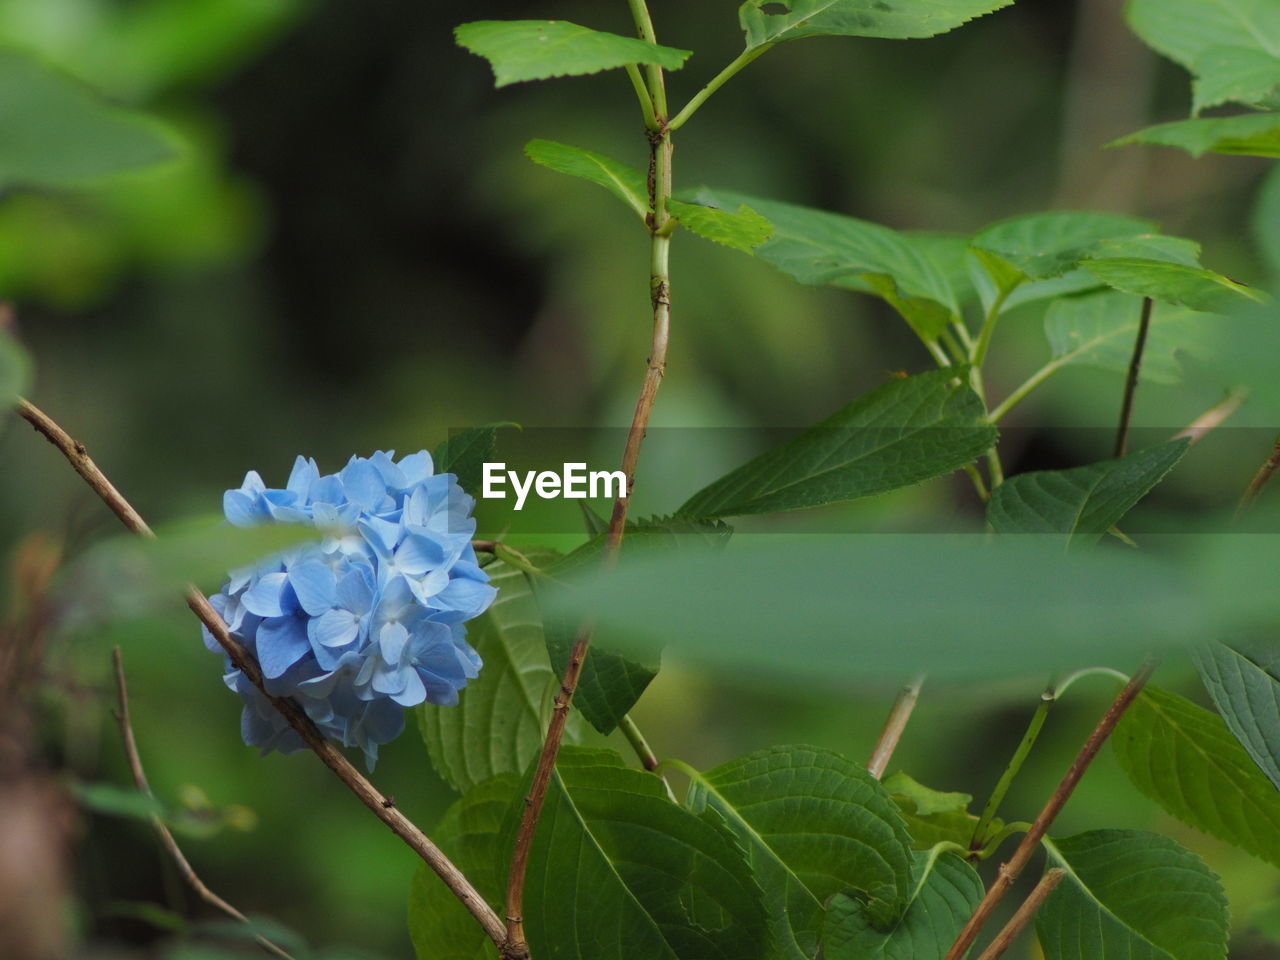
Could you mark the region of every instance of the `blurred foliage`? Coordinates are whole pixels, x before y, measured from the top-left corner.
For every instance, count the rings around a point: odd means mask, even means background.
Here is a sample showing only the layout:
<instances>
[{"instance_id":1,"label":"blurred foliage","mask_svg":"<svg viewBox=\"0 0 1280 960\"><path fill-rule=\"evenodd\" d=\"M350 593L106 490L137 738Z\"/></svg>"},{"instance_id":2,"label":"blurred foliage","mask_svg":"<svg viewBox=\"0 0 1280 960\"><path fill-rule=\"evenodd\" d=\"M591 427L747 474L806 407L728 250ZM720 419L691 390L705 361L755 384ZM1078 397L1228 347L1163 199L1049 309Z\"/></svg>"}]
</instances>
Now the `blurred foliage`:
<instances>
[{"instance_id":1,"label":"blurred foliage","mask_svg":"<svg viewBox=\"0 0 1280 960\"><path fill-rule=\"evenodd\" d=\"M296 452L334 469L354 451L433 448L453 428L513 419L531 426L625 425L640 375L648 321L644 237L610 195L530 164L521 147L534 136L573 143L642 167L645 141L624 74L493 91L486 67L452 42L453 19L552 16L629 34L624 4L479 0L452 15L420 0L0 0L0 44L31 53L128 107L151 111L186 144L175 161L101 185L0 195L0 297L16 304L12 331L37 361L36 400L86 443L114 481L152 522L211 512L250 467L281 483ZM820 40L780 48L728 85L679 139L677 188L705 185L848 213L901 230L973 231L1002 217L1058 206L1153 217L1169 233L1195 237L1226 276L1260 286L1277 273L1275 216L1258 215L1259 247L1248 228L1266 163L1141 147L1098 149L1141 125L1187 115L1186 73L1157 59L1129 34L1115 5L1023 3L946 37L911 45ZM416 861L307 755L259 759L238 740L236 703L178 598L169 605L61 635L51 654L42 741L49 758L88 782L129 783L110 712L110 646L124 647L140 748L158 795L169 799L196 783L214 809L248 808L259 826L183 842L206 882L244 909L278 918L314 944L349 943L397 957L409 951L403 904ZM679 236L673 260L677 334L654 426L768 427L811 424L901 370L924 370L931 362L887 306L854 293L803 286L732 251ZM669 662L634 712L656 749L705 768L771 743L805 741L858 757L869 751L893 692L881 682L840 678L836 696ZM982 683L929 684L893 765L936 786L985 797L1037 701L1041 676ZM79 846L80 929L92 941L140 945L166 935L166 918L202 915L158 852L144 823L91 815ZM1063 815L1061 832L1106 825L1159 829L1191 847L1225 878L1242 958L1266 956L1278 934L1274 871L1156 812L1104 752ZM1070 366L1004 422L1013 469L1073 466L1105 457L1122 387L1117 372ZM0 435L0 544L45 529L82 554L115 523L40 438L8 424ZM1144 509L1150 518L1233 503L1270 441L1264 432L1226 429L1195 448ZM935 529L982 516L962 476L804 518L815 529ZM653 2L660 40L697 53L670 82L684 99L742 48L731 5ZM1061 705L1004 810L1037 810L1111 692L1100 684ZM1183 383L1143 383L1135 423L1165 437L1219 401L1229 383L1220 366L1185 357ZM406 735L385 750L377 781L414 820L433 824L456 795L429 770L419 737ZM1049 358L1041 303L1028 303L1001 324L987 381L1001 397ZM646 453L636 505L639 515L672 511L690 492ZM748 459L740 436L723 430L698 454L709 479ZM1230 421L1239 428L1274 424L1280 399L1260 394ZM1161 682L1193 691L1191 666L1173 659ZM158 954L189 959L228 955L201 941ZM1094 97L1100 63L1125 64L1123 78ZM1250 335L1241 338L1240 362L1273 363ZM8 389L17 360L0 340L0 389ZM123 902L162 905L150 919L112 907ZM616 433L596 456L615 460Z\"/></svg>"}]
</instances>

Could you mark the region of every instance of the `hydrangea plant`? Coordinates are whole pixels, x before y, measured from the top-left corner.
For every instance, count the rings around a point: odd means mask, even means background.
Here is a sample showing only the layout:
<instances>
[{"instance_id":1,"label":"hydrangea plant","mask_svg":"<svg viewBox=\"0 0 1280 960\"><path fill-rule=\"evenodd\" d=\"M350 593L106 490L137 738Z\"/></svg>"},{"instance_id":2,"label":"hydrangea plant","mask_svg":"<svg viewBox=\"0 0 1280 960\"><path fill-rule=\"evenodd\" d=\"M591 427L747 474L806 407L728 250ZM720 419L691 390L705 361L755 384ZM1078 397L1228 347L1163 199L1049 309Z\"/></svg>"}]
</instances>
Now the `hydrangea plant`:
<instances>
[{"instance_id":1,"label":"hydrangea plant","mask_svg":"<svg viewBox=\"0 0 1280 960\"><path fill-rule=\"evenodd\" d=\"M238 640L256 656L271 695L295 698L326 736L344 745L360 747L371 770L376 761L378 746L397 737L404 727L404 709L424 703L456 704L459 690L478 675L482 659L467 642L465 623L484 612L496 594L471 545L474 500L460 489L454 474L434 474L431 455L425 450L394 460L394 452L378 452L368 458L354 456L340 472L323 476L314 460L298 457L284 488L269 488L255 470L247 473L241 487L224 493L224 512L229 523L242 527L268 523L310 524L323 532L319 539L235 571L211 601ZM240 729L246 744L288 753L306 746L264 694L227 658L225 683L245 700ZM212 652L222 650L206 627L204 641Z\"/></svg>"}]
</instances>

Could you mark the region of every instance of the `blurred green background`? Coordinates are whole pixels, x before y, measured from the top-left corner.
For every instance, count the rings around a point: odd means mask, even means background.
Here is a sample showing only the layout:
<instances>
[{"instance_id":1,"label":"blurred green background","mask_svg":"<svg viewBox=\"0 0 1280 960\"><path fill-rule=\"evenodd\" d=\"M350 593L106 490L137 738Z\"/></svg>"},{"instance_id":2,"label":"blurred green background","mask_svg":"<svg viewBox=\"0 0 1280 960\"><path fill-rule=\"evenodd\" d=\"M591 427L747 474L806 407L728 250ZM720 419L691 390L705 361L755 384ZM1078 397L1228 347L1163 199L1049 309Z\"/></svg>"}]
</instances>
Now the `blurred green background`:
<instances>
[{"instance_id":1,"label":"blurred green background","mask_svg":"<svg viewBox=\"0 0 1280 960\"><path fill-rule=\"evenodd\" d=\"M38 367L33 399L77 436L144 515L155 522L213 510L249 468L280 486L297 452L336 470L352 452L433 447L450 428L502 419L539 427L625 426L648 347L646 237L607 193L529 164L520 147L540 135L643 164L646 143L624 73L493 90L487 65L453 46L450 29L461 19L556 17L628 34L626 5L572 0L476 0L463 9L413 0L0 0L0 42L35 52L121 103L150 110L182 134L188 148L167 166L70 193L11 192L0 197L0 290ZM1266 162L1102 145L1147 123L1186 115L1187 76L1137 43L1111 1L1023 3L941 38L917 43L829 40L780 47L727 86L677 138L676 186L713 185L837 210L904 229L970 231L1001 217L1054 206L1143 214L1205 244L1205 264L1248 283L1265 284L1270 270L1251 229ZM194 784L216 805L242 804L256 813L256 827L183 842L205 880L244 910L276 917L315 944L347 943L393 958L410 955L403 906L415 859L308 755L260 759L238 739L238 707L190 616L176 606L141 618L80 617L52 653L44 735L49 757L85 780L126 781L108 693L110 647L123 647L143 757L158 793L172 800ZM808 425L897 371L927 369L930 359L882 303L829 289L804 288L739 254L679 236L673 257L674 341L655 425L748 427ZM634 713L658 752L709 765L767 744L803 740L864 757L894 691L859 687L835 702L769 683L724 683L671 662ZM928 687L895 763L934 787L985 795L1020 735L1044 678L969 688ZM119 902L158 902L183 913L194 906L140 822L93 817L78 835L79 928L90 943L146 946L162 933L119 914ZM10 422L0 434L0 542L12 546L36 530L64 538L72 555L116 529L110 517L42 440ZM1250 913L1279 893L1274 870L1158 816L1103 753L1058 827L1149 826L1178 836L1225 876L1243 958L1269 956ZM1053 427L1112 427L1122 389L1118 376L1068 368L1013 416L1012 467L1084 463L1107 455L1101 433L1053 433ZM660 40L697 53L669 85L679 103L742 48L733 3L652 2ZM1032 816L1113 691L1096 680L1062 706L1006 809ZM1195 452L1161 490L1155 508L1231 504L1265 451L1256 433L1239 432L1239 461ZM861 523L928 528L979 512L962 476L843 510ZM376 780L410 816L429 825L451 800L411 728L380 760ZM1229 385L1194 367L1182 386L1141 388L1136 424L1176 430L1222 398ZM1001 324L987 384L1000 397L1048 355L1034 307ZM641 509L670 510L688 494L652 459L640 471ZM1249 404L1231 421L1239 427L1274 424L1278 410ZM1171 663L1163 681L1193 691L1188 667ZM730 469L742 455L729 442L713 453Z\"/></svg>"}]
</instances>

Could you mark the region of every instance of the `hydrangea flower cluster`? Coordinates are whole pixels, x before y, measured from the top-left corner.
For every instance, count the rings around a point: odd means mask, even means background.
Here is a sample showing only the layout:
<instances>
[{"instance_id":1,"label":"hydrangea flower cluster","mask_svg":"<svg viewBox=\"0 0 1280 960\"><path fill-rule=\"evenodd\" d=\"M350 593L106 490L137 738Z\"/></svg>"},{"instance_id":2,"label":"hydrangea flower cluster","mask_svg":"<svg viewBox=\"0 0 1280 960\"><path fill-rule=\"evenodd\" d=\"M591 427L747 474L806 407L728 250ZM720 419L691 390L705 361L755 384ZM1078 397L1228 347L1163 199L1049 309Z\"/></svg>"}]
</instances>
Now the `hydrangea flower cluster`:
<instances>
[{"instance_id":1,"label":"hydrangea flower cluster","mask_svg":"<svg viewBox=\"0 0 1280 960\"><path fill-rule=\"evenodd\" d=\"M258 473L249 471L241 488L224 493L226 520L237 526L279 523L311 524L325 531L323 538L230 573L227 583L210 601L234 634L257 659L271 695L294 698L327 736L347 746L359 746L372 770L379 745L396 738L404 727L404 709L426 702L456 704L459 690L478 675L482 660L466 640L465 623L484 612L496 595L472 548L474 500L462 491L452 474L434 474L431 456L424 450L394 461L394 452L379 452L368 458L353 457L339 473L322 476L314 460L298 457L284 489L267 488ZM226 658L225 683L244 699L241 727L245 744L288 753L304 748L304 742L251 681ZM206 628L204 642L213 653L222 650Z\"/></svg>"}]
</instances>

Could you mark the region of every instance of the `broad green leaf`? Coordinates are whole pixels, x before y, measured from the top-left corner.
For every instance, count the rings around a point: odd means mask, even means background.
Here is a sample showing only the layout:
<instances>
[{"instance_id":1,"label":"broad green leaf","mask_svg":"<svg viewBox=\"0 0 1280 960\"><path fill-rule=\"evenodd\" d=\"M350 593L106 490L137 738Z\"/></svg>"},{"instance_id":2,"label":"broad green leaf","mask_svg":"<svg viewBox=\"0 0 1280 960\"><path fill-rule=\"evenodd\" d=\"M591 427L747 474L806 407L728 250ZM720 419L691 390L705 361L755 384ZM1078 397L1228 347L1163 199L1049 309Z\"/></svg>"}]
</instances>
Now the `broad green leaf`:
<instances>
[{"instance_id":1,"label":"broad green leaf","mask_svg":"<svg viewBox=\"0 0 1280 960\"><path fill-rule=\"evenodd\" d=\"M481 487L484 462L492 460L495 447L497 430L506 427L519 427L512 422L498 422L463 430L452 434L438 445L432 455L435 474L454 473L463 490L475 495Z\"/></svg>"},{"instance_id":2,"label":"broad green leaf","mask_svg":"<svg viewBox=\"0 0 1280 960\"><path fill-rule=\"evenodd\" d=\"M561 751L530 854L523 912L533 956L574 960L755 960L765 955L767 936L761 891L752 877L742 849L722 823L698 816L671 801L659 776L625 767L615 752L569 747Z\"/></svg>"},{"instance_id":3,"label":"broad green leaf","mask_svg":"<svg viewBox=\"0 0 1280 960\"><path fill-rule=\"evenodd\" d=\"M1063 275L1093 253L1101 242L1149 236L1158 228L1150 221L1109 214L1065 212L1053 212L1020 216L990 225L977 233L971 242L975 250L993 254L1006 265L1031 280L1043 280ZM1002 287L1009 287L1016 274L996 277Z\"/></svg>"},{"instance_id":4,"label":"broad green leaf","mask_svg":"<svg viewBox=\"0 0 1280 960\"><path fill-rule=\"evenodd\" d=\"M558 172L585 179L607 189L629 206L643 219L648 211L647 189L644 176L641 172L603 155L568 145L536 138L525 145L525 153L533 161Z\"/></svg>"},{"instance_id":5,"label":"broad green leaf","mask_svg":"<svg viewBox=\"0 0 1280 960\"><path fill-rule=\"evenodd\" d=\"M15 187L59 188L77 185L119 172L147 167L176 157L175 137L151 117L109 104L74 79L50 68L25 53L0 47L0 190Z\"/></svg>"},{"instance_id":6,"label":"broad green leaf","mask_svg":"<svg viewBox=\"0 0 1280 960\"><path fill-rule=\"evenodd\" d=\"M1280 86L1280 56L1250 47L1214 47L1206 50L1197 57L1192 69L1197 78L1193 83L1193 113L1198 114L1204 109L1230 102L1236 102L1250 105L1262 103Z\"/></svg>"},{"instance_id":7,"label":"broad green leaf","mask_svg":"<svg viewBox=\"0 0 1280 960\"><path fill-rule=\"evenodd\" d=\"M922 785L902 771L884 779L883 783L898 806L916 850L928 850L943 842L952 842L968 849L980 818L967 811L973 798L969 794L936 791ZM993 820L991 827L993 833L1004 827L1001 821Z\"/></svg>"},{"instance_id":8,"label":"broad green leaf","mask_svg":"<svg viewBox=\"0 0 1280 960\"><path fill-rule=\"evenodd\" d=\"M929 261L935 265L944 278L945 288L949 290L957 305L962 307L975 300L977 296L970 270L970 238L966 235L927 231L903 231L902 236Z\"/></svg>"},{"instance_id":9,"label":"broad green leaf","mask_svg":"<svg viewBox=\"0 0 1280 960\"><path fill-rule=\"evenodd\" d=\"M491 905L500 910L505 882L505 859L500 840L504 823L519 794L520 777L505 775L475 785L450 806L430 835L443 852L463 871L478 891ZM408 908L409 932L418 960L489 960L498 956L496 950L470 913L447 888L439 877L424 864L419 864L411 885Z\"/></svg>"},{"instance_id":10,"label":"broad green leaf","mask_svg":"<svg viewBox=\"0 0 1280 960\"><path fill-rule=\"evenodd\" d=\"M1084 365L1118 373L1126 372L1130 364L1142 313L1142 301L1130 295L1109 290L1055 301L1045 314L1044 326L1055 366ZM1217 318L1181 307L1160 304L1153 307L1141 368L1142 382L1176 384L1182 382L1183 372L1178 358L1180 353L1203 351L1210 348Z\"/></svg>"},{"instance_id":11,"label":"broad green leaf","mask_svg":"<svg viewBox=\"0 0 1280 960\"><path fill-rule=\"evenodd\" d=\"M943 960L951 945L986 892L976 871L957 855L934 850L916 855L913 871L913 892L908 908L901 918L889 928L881 929L870 923L864 903L845 893L837 894L828 906L823 935L823 960Z\"/></svg>"},{"instance_id":12,"label":"broad green leaf","mask_svg":"<svg viewBox=\"0 0 1280 960\"><path fill-rule=\"evenodd\" d=\"M1280 791L1280 650L1274 642L1252 641L1236 641L1232 643L1216 643L1197 651L1196 665L1209 693L1227 726L1266 776Z\"/></svg>"},{"instance_id":13,"label":"broad green leaf","mask_svg":"<svg viewBox=\"0 0 1280 960\"><path fill-rule=\"evenodd\" d=\"M485 662L479 676L460 692L457 706L422 705L416 709L418 723L434 768L450 784L462 792L499 774L522 774L541 748L559 678L549 662L539 609L523 573L498 560L485 567L499 594L487 612L468 625L468 639ZM572 743L577 737L576 724L571 717L567 740ZM550 557L536 552L529 556L534 563L549 561Z\"/></svg>"},{"instance_id":14,"label":"broad green leaf","mask_svg":"<svg viewBox=\"0 0 1280 960\"><path fill-rule=\"evenodd\" d=\"M1243 47L1280 57L1280 9L1270 0L1129 0L1126 11L1130 26L1153 49L1191 69L1206 52L1216 48Z\"/></svg>"},{"instance_id":15,"label":"broad green leaf","mask_svg":"<svg viewBox=\"0 0 1280 960\"><path fill-rule=\"evenodd\" d=\"M1181 148L1196 157L1212 153L1280 158L1280 112L1265 112L1226 117L1196 118L1151 126L1115 141L1108 146L1120 146L1141 143Z\"/></svg>"},{"instance_id":16,"label":"broad green leaf","mask_svg":"<svg viewBox=\"0 0 1280 960\"><path fill-rule=\"evenodd\" d=\"M668 204L669 211L685 228L703 238L746 253L751 253L771 235L772 227L769 221L744 204L733 212L705 205L672 200Z\"/></svg>"},{"instance_id":17,"label":"broad green leaf","mask_svg":"<svg viewBox=\"0 0 1280 960\"><path fill-rule=\"evenodd\" d=\"M1007 534L1062 534L1074 541L1094 542L1111 528L1169 472L1186 453L1190 441L1183 439L1165 443L1133 453L1123 458L1065 470L1027 472L1010 478L993 490L988 504L987 519L996 532Z\"/></svg>"},{"instance_id":18,"label":"broad green leaf","mask_svg":"<svg viewBox=\"0 0 1280 960\"><path fill-rule=\"evenodd\" d=\"M694 195L699 202L730 210L746 204L774 227L770 238L755 249L755 255L805 284L840 286L883 297L924 339L934 339L959 313L958 297L942 267L935 260L937 244L863 220L804 207L727 192L702 189Z\"/></svg>"},{"instance_id":19,"label":"broad green leaf","mask_svg":"<svg viewBox=\"0 0 1280 960\"><path fill-rule=\"evenodd\" d=\"M760 456L696 493L678 511L687 516L718 517L792 510L865 497L911 485L952 472L975 459L995 442L996 430L986 422L983 404L969 387L955 382L956 370L936 370L891 381L866 394L800 436Z\"/></svg>"},{"instance_id":20,"label":"broad green leaf","mask_svg":"<svg viewBox=\"0 0 1280 960\"><path fill-rule=\"evenodd\" d=\"M698 666L717 676L759 678L784 689L841 691L850 683L900 682L903 675L924 670L938 679L1034 675L1096 663L1132 671L1148 647L1202 642L1211 623L1198 576L1185 576L1142 551L1063 551L1060 537L1020 537L885 535L831 536L740 533L718 559L691 550L622 560L614 574L583 577L562 599L565 616L593 616L613 649L630 653L665 643L664 658Z\"/></svg>"},{"instance_id":21,"label":"broad green leaf","mask_svg":"<svg viewBox=\"0 0 1280 960\"><path fill-rule=\"evenodd\" d=\"M867 0L748 0L740 8L740 20L750 49L805 37L824 36L846 36L897 39L926 38L950 31L971 20L1010 5L1014 0ZM766 11L775 7L784 7L786 12L771 13Z\"/></svg>"},{"instance_id":22,"label":"broad green leaf","mask_svg":"<svg viewBox=\"0 0 1280 960\"><path fill-rule=\"evenodd\" d=\"M1148 686L1123 716L1111 739L1118 762L1138 789L1176 818L1273 864L1280 865L1280 792L1265 776L1233 736L1221 718L1178 695Z\"/></svg>"},{"instance_id":23,"label":"broad green leaf","mask_svg":"<svg viewBox=\"0 0 1280 960\"><path fill-rule=\"evenodd\" d=\"M0 329L0 408L7 409L13 405L18 397L29 389L31 377L31 364L27 353L23 348L7 331Z\"/></svg>"},{"instance_id":24,"label":"broad green leaf","mask_svg":"<svg viewBox=\"0 0 1280 960\"><path fill-rule=\"evenodd\" d=\"M598 631L593 639L590 653L584 665L573 704L596 729L605 734L610 733L638 700L658 672L660 651L656 648L625 656L609 649L608 635L601 636ZM658 552L702 547L716 549L724 545L732 531L725 523L678 517L656 517L629 522L621 547L624 555L633 556L641 551ZM547 646L553 667L561 675L566 668L580 620L550 616L547 620ZM599 567L605 536L600 533L581 547L547 567L546 571L552 578L563 578L576 570ZM541 583L538 588L545 594L556 589L553 583Z\"/></svg>"},{"instance_id":25,"label":"broad green leaf","mask_svg":"<svg viewBox=\"0 0 1280 960\"><path fill-rule=\"evenodd\" d=\"M71 791L78 803L86 809L102 814L133 819L146 819L165 816L166 808L157 798L141 792L135 788L126 788L110 783L87 783L71 782Z\"/></svg>"},{"instance_id":26,"label":"broad green leaf","mask_svg":"<svg viewBox=\"0 0 1280 960\"><path fill-rule=\"evenodd\" d=\"M1047 960L1225 960L1228 931L1227 901L1218 879L1198 857L1170 838L1142 831L1124 830L1097 830L1058 840L1044 840L1052 864L1068 872L1036 915L1036 929Z\"/></svg>"},{"instance_id":27,"label":"broad green leaf","mask_svg":"<svg viewBox=\"0 0 1280 960\"><path fill-rule=\"evenodd\" d=\"M595 30L565 21L545 20L522 20L518 21L480 21L463 24L454 29L457 44L490 61L498 87L518 82L564 76L591 74L632 64L650 64L673 70L679 69L692 52Z\"/></svg>"},{"instance_id":28,"label":"broad green leaf","mask_svg":"<svg viewBox=\"0 0 1280 960\"><path fill-rule=\"evenodd\" d=\"M1228 312L1250 302L1266 302L1265 295L1210 270L1167 261L1124 257L1107 259L1086 260L1081 265L1108 286L1132 294L1208 312Z\"/></svg>"},{"instance_id":29,"label":"broad green leaf","mask_svg":"<svg viewBox=\"0 0 1280 960\"><path fill-rule=\"evenodd\" d=\"M913 859L905 826L886 790L862 767L831 751L809 746L778 746L759 751L701 774L692 771L688 802L692 809L718 812L748 851L752 869L763 887L776 948L782 957L813 957L822 930L826 902L836 894L855 889L865 900L865 910L872 923L883 928L901 917L911 896Z\"/></svg>"}]
</instances>

